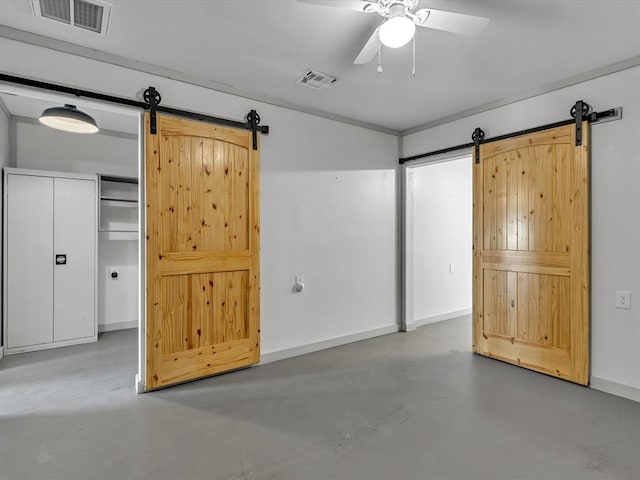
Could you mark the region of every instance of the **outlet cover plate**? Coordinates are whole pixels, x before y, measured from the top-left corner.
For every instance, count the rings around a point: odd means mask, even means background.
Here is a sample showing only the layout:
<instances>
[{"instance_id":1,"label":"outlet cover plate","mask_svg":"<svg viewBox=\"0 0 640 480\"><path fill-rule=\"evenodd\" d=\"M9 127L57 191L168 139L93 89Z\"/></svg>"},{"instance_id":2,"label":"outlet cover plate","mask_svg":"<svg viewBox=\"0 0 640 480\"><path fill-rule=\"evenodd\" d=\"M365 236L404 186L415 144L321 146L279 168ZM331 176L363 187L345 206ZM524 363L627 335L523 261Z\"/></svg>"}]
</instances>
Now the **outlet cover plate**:
<instances>
[{"instance_id":1,"label":"outlet cover plate","mask_svg":"<svg viewBox=\"0 0 640 480\"><path fill-rule=\"evenodd\" d=\"M616 308L623 309L631 309L630 302L630 292L628 291L616 291Z\"/></svg>"}]
</instances>

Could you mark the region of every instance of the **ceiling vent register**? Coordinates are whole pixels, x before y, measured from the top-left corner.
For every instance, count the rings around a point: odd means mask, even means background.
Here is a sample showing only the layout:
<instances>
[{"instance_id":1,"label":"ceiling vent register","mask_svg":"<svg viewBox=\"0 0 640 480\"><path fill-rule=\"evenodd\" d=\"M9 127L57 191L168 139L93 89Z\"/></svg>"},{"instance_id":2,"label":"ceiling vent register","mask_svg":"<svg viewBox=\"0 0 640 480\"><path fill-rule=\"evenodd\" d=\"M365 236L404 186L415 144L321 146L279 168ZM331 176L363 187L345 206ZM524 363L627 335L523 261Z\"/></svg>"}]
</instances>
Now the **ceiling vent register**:
<instances>
[{"instance_id":1,"label":"ceiling vent register","mask_svg":"<svg viewBox=\"0 0 640 480\"><path fill-rule=\"evenodd\" d=\"M106 36L111 10L111 5L98 0L32 0L33 11L35 16L59 22Z\"/></svg>"},{"instance_id":2,"label":"ceiling vent register","mask_svg":"<svg viewBox=\"0 0 640 480\"><path fill-rule=\"evenodd\" d=\"M311 88L316 90L328 87L336 82L336 78L323 73L311 70L301 77L296 81L297 84Z\"/></svg>"}]
</instances>

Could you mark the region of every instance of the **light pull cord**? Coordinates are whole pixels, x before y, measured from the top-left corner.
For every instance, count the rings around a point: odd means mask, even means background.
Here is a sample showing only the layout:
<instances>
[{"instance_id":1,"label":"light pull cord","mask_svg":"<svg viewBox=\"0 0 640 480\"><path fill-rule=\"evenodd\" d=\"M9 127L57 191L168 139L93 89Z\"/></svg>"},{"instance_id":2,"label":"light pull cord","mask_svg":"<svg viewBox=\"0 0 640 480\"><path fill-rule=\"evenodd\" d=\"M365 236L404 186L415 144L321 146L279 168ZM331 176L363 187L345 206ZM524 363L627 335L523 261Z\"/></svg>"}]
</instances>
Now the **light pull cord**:
<instances>
[{"instance_id":1,"label":"light pull cord","mask_svg":"<svg viewBox=\"0 0 640 480\"><path fill-rule=\"evenodd\" d=\"M377 71L378 73L382 73L383 69L382 70L381 59L381 50L382 48L380 44L378 54L378 64Z\"/></svg>"},{"instance_id":2,"label":"light pull cord","mask_svg":"<svg viewBox=\"0 0 640 480\"><path fill-rule=\"evenodd\" d=\"M413 41L413 55L412 72L412 76L415 77L416 73L416 41L415 36L414 34Z\"/></svg>"}]
</instances>

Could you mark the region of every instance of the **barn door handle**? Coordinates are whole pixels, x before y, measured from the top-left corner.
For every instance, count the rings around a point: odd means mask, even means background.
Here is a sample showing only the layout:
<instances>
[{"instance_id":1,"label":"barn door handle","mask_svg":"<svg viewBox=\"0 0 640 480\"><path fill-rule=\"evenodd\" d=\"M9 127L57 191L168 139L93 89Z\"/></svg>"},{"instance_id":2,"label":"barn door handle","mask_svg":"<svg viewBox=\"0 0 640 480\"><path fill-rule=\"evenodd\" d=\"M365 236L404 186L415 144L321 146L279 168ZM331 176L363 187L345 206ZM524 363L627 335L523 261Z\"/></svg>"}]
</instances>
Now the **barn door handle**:
<instances>
[{"instance_id":1,"label":"barn door handle","mask_svg":"<svg viewBox=\"0 0 640 480\"><path fill-rule=\"evenodd\" d=\"M58 265L66 265L67 263L67 255L65 254L56 254L55 257L55 264Z\"/></svg>"}]
</instances>

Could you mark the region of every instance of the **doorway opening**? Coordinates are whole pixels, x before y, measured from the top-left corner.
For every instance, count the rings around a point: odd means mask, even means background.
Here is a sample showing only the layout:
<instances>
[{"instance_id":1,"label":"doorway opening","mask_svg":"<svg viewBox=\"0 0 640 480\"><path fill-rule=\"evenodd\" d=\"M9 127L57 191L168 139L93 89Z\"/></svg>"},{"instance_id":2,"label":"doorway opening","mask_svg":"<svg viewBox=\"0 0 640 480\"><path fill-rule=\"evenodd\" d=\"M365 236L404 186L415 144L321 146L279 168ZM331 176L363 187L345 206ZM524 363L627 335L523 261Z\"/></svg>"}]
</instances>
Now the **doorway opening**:
<instances>
[{"instance_id":1,"label":"doorway opening","mask_svg":"<svg viewBox=\"0 0 640 480\"><path fill-rule=\"evenodd\" d=\"M404 204L404 326L407 331L424 325L471 315L472 301L472 159L470 153L456 156L440 157L429 161L405 165L404 188L405 193ZM470 316L459 335L465 335L465 344L471 347L471 321Z\"/></svg>"},{"instance_id":2,"label":"doorway opening","mask_svg":"<svg viewBox=\"0 0 640 480\"><path fill-rule=\"evenodd\" d=\"M2 137L6 154L2 158L4 186L10 185L3 193L4 225L3 266L3 310L0 374L3 378L0 388L7 386L5 407L19 411L24 408L37 408L49 390L61 391L73 385L76 390L86 384L89 390L96 391L95 382L103 382L97 389L130 388L140 365L139 353L141 318L140 294L141 250L140 234L141 210L139 180L141 141L141 116L139 110L11 85L3 85L0 95ZM94 119L100 129L96 134L84 135L53 130L37 120L44 110L71 103ZM16 255L17 237L9 232L20 233L21 224L14 221L31 214L39 214L30 228L54 254L41 265L21 265L21 255ZM21 305L39 302L38 291L23 296L16 287L15 274L28 268L41 269L52 290L45 293L44 305L39 318L20 317ZM17 203L21 197L27 201L39 195L43 208ZM77 248L67 242L73 241L79 244L82 254L57 250ZM11 388L11 384L29 385L20 393ZM31 328L13 328L19 323L34 322ZM81 302L84 306L82 312L74 311ZM49 233L52 241L44 241Z\"/></svg>"}]
</instances>

